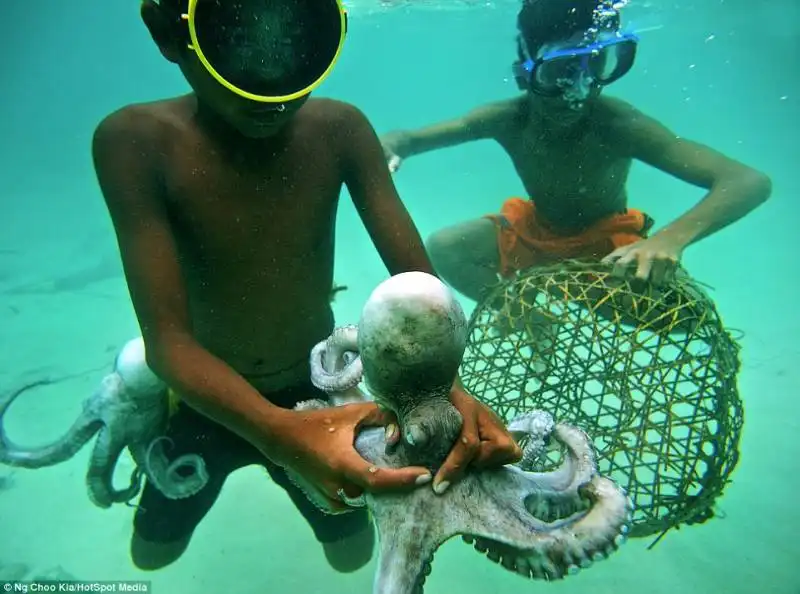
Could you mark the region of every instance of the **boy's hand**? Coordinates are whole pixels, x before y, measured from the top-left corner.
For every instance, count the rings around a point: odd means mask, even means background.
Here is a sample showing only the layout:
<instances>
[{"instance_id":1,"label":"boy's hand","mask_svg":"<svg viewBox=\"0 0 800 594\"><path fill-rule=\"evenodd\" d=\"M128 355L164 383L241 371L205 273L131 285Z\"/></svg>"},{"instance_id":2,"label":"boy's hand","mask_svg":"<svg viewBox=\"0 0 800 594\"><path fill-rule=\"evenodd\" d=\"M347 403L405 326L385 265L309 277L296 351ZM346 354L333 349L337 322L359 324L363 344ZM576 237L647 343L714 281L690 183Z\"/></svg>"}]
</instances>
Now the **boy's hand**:
<instances>
[{"instance_id":1,"label":"boy's hand","mask_svg":"<svg viewBox=\"0 0 800 594\"><path fill-rule=\"evenodd\" d=\"M661 286L672 282L683 252L684 246L663 236L654 235L653 237L619 248L604 258L602 262L614 264L613 275L620 277L634 277L644 281L648 280L656 286Z\"/></svg>"},{"instance_id":2,"label":"boy's hand","mask_svg":"<svg viewBox=\"0 0 800 594\"><path fill-rule=\"evenodd\" d=\"M461 387L457 385L451 390L451 401L463 417L463 425L461 435L434 479L434 490L439 494L443 493L449 485L463 477L468 467L479 468L495 467L519 461L522 456L522 451L505 427L501 419L488 407L474 398Z\"/></svg>"},{"instance_id":3,"label":"boy's hand","mask_svg":"<svg viewBox=\"0 0 800 594\"><path fill-rule=\"evenodd\" d=\"M340 488L348 497L356 498L365 491L409 490L432 480L429 471L423 467L409 467L397 469L374 466L358 454L354 447L355 438L360 428L372 426L392 426L396 421L392 414L382 411L373 403L341 405L320 410L292 411L282 417L279 427L270 428L269 445L264 447L264 453L275 462L290 469L300 475L328 501L331 508L337 511L345 511L349 509L341 497Z\"/></svg>"},{"instance_id":4,"label":"boy's hand","mask_svg":"<svg viewBox=\"0 0 800 594\"><path fill-rule=\"evenodd\" d=\"M388 134L380 138L385 158L391 173L398 171L402 163L402 158L399 154L399 146L400 142L398 136L394 134Z\"/></svg>"}]
</instances>

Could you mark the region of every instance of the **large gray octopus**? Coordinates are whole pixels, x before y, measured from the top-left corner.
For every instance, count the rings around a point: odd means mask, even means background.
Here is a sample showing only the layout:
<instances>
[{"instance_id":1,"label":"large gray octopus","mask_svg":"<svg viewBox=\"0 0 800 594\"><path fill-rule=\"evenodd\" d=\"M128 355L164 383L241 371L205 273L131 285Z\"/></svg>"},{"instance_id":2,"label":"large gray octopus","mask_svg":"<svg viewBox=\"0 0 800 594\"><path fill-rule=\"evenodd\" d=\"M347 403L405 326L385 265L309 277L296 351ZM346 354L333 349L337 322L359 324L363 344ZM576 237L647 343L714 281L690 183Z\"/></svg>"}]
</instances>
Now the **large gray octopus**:
<instances>
[{"instance_id":1,"label":"large gray octopus","mask_svg":"<svg viewBox=\"0 0 800 594\"><path fill-rule=\"evenodd\" d=\"M188 454L170 462L162 448L169 415L166 385L146 365L143 339L138 338L128 342L119 352L112 371L103 378L100 387L83 403L83 410L66 434L50 444L34 448L19 447L9 440L4 425L4 416L15 399L30 388L52 382L46 380L34 383L9 395L0 402L0 464L33 469L56 465L71 458L97 433L97 438L90 459L86 482L90 499L100 508L107 508L116 503L127 503L139 494L142 474L169 498L177 499L191 496L204 487L209 479L201 456ZM114 489L113 478L118 458L127 446L136 465L128 486L120 490Z\"/></svg>"},{"instance_id":2,"label":"large gray octopus","mask_svg":"<svg viewBox=\"0 0 800 594\"><path fill-rule=\"evenodd\" d=\"M625 540L633 507L625 492L612 481L597 474L594 451L587 435L573 426L556 422L544 411L532 411L512 421L507 428L524 448L520 464L469 473L440 496L427 485L406 493L366 494L364 500L375 520L380 538L380 557L373 590L375 594L421 594L436 549L456 534L505 568L532 579L557 580L610 556ZM449 290L437 278L417 271L394 276L375 289L363 310L358 326L341 327L311 351L312 382L330 395L330 401L312 400L297 405L301 409L321 408L371 398L396 413L403 437L393 448L386 445L383 428L365 429L357 435L355 446L360 455L376 466L395 467L423 464L435 472L460 434L463 419L447 398L465 349L467 325L463 311ZM565 447L563 464L553 472L542 473L530 471L551 438ZM362 378L370 394L363 394L357 386Z\"/></svg>"}]
</instances>

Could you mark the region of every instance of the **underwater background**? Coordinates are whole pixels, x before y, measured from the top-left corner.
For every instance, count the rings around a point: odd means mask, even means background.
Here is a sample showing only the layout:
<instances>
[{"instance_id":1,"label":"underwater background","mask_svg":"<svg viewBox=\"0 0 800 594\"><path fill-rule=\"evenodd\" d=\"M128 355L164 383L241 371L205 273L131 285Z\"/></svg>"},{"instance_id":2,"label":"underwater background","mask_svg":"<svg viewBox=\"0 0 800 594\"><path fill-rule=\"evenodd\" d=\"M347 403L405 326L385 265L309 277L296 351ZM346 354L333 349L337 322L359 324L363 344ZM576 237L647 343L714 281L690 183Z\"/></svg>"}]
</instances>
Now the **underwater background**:
<instances>
[{"instance_id":1,"label":"underwater background","mask_svg":"<svg viewBox=\"0 0 800 594\"><path fill-rule=\"evenodd\" d=\"M708 285L726 326L742 333L740 392L746 412L739 464L710 522L672 531L651 551L648 540L631 540L611 559L561 583L531 583L479 557L456 538L439 551L425 589L430 594L540 591L610 593L800 593L800 514L797 494L800 490L800 317L796 303L799 292L800 156L797 121L800 111L800 2L794 1L713 0L634 2L622 13L643 35L634 70L606 92L629 101L682 136L700 141L767 173L773 180L773 198L743 220L687 249L683 263L696 278ZM7 415L8 434L19 444L36 445L62 434L109 367L117 348L139 333L119 263L113 231L91 167L90 139L98 120L123 105L185 93L188 88L179 71L161 57L140 20L137 2L3 0L0 10L0 46L3 58L0 126L0 394L40 378L75 376L22 398ZM347 576L329 570L311 532L284 493L257 468L246 468L232 475L180 562L151 575L134 569L127 555L133 508L97 509L87 499L84 478L89 447L64 464L34 471L0 468L0 582L24 566L33 570L58 566L82 580L151 579L154 592L326 593L370 592L376 563ZM352 1L350 6L350 30L341 61L316 94L354 102L366 113L379 133L420 126L459 115L477 105L518 94L509 69L515 55L516 2L408 2L386 7L373 0ZM396 184L422 234L496 210L505 198L524 193L510 162L495 143L481 142L415 157L395 177ZM365 298L387 273L345 194L338 219L336 281L349 287L335 302L337 324L355 323ZM637 163L628 182L630 203L655 218L657 227L675 218L702 197L702 191ZM122 461L117 474L123 478L132 468Z\"/></svg>"}]
</instances>

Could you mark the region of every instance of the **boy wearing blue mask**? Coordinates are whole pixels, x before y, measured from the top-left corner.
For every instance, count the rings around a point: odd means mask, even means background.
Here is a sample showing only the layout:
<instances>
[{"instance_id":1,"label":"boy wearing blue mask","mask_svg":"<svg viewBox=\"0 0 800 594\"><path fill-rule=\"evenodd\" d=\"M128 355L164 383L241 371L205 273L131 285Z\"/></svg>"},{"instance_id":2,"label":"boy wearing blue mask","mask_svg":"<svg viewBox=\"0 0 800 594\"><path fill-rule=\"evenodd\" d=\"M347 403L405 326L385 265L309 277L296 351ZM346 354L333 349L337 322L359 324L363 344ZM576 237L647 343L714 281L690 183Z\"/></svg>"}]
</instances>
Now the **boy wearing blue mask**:
<instances>
[{"instance_id":1,"label":"boy wearing blue mask","mask_svg":"<svg viewBox=\"0 0 800 594\"><path fill-rule=\"evenodd\" d=\"M390 169L396 171L402 160L417 154L482 139L496 140L509 156L529 196L505 200L499 212L437 231L426 241L436 271L457 290L476 301L500 276L511 277L519 270L571 258L596 258L615 263L615 273L649 280L657 285L670 281L686 247L740 219L769 197L772 185L768 177L708 147L680 137L624 101L601 95L602 89L628 73L634 63L638 39L621 28L619 11L610 3L593 0L526 0L518 16L518 58L511 67L523 96L479 107L459 118L413 131L392 132L381 138ZM709 192L702 201L679 218L650 236L652 221L645 213L629 207L626 186L632 161L639 160Z\"/></svg>"}]
</instances>

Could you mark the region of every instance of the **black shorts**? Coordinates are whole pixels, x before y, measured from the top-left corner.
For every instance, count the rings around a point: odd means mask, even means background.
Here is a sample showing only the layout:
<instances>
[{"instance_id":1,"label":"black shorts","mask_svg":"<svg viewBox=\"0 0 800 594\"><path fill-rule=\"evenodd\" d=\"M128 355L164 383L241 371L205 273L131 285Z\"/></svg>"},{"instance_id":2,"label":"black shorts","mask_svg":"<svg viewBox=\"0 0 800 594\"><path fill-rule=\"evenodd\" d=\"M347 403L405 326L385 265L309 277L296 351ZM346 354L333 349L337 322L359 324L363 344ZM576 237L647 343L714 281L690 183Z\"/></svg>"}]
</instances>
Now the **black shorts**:
<instances>
[{"instance_id":1,"label":"black shorts","mask_svg":"<svg viewBox=\"0 0 800 594\"><path fill-rule=\"evenodd\" d=\"M235 470L254 464L263 466L275 482L283 488L310 526L317 540L322 543L334 542L365 530L370 525L368 511L364 508L341 514L328 514L318 509L289 478L283 468L272 463L254 446L234 433L182 403L171 418L167 434L174 444L163 449L170 459L186 454L198 454L204 459L209 477L207 484L196 494L188 498L173 500L167 498L149 482L145 484L134 519L134 531L139 537L148 542L165 544L180 541L189 537L214 504L228 475ZM291 408L299 401L315 398L326 398L315 386L297 386L268 396L271 403L284 408Z\"/></svg>"}]
</instances>

